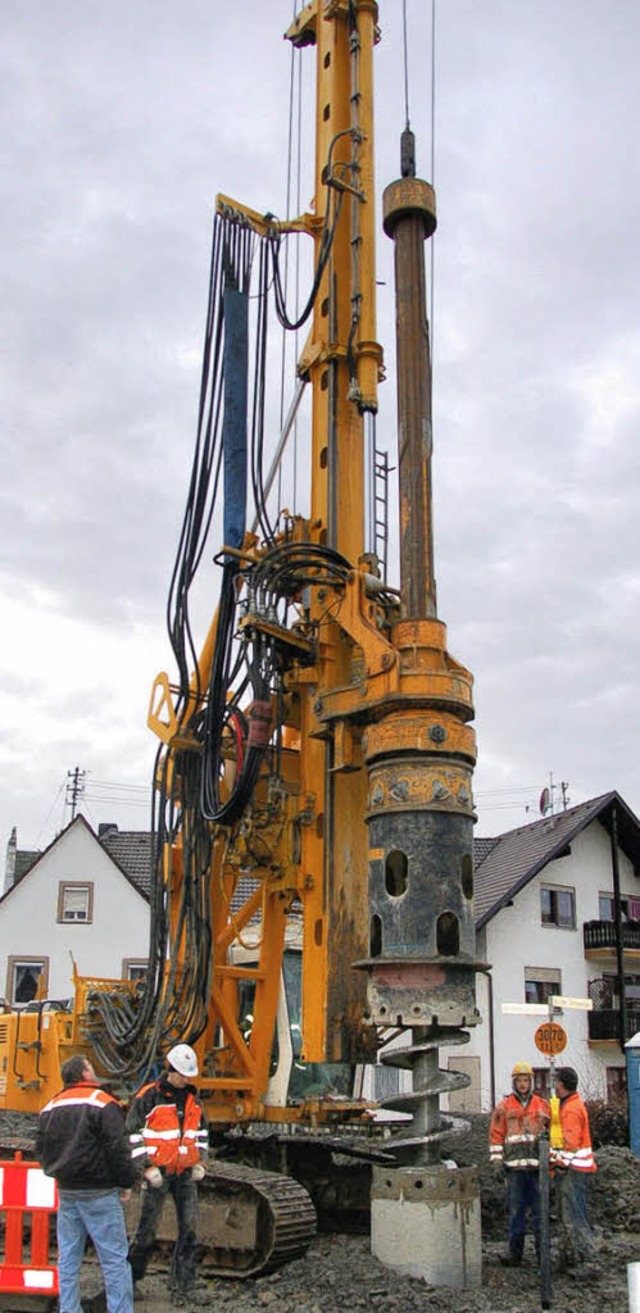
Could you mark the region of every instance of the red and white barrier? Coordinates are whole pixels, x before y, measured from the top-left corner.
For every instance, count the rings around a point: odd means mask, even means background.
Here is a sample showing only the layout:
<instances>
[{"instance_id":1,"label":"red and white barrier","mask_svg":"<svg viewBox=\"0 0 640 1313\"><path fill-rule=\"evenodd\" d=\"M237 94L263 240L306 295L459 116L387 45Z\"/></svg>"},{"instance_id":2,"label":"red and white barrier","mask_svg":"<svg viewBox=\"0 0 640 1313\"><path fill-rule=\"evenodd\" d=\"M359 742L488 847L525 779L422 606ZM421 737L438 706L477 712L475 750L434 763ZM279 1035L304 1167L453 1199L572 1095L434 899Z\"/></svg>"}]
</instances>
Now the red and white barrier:
<instances>
[{"instance_id":1,"label":"red and white barrier","mask_svg":"<svg viewBox=\"0 0 640 1313\"><path fill-rule=\"evenodd\" d=\"M54 1179L46 1176L37 1162L23 1161L19 1152L12 1161L0 1161L0 1211L5 1219L4 1254L0 1254L0 1293L25 1293L55 1296L59 1293L57 1265L52 1261L50 1238L50 1218L58 1209L57 1185Z\"/></svg>"}]
</instances>

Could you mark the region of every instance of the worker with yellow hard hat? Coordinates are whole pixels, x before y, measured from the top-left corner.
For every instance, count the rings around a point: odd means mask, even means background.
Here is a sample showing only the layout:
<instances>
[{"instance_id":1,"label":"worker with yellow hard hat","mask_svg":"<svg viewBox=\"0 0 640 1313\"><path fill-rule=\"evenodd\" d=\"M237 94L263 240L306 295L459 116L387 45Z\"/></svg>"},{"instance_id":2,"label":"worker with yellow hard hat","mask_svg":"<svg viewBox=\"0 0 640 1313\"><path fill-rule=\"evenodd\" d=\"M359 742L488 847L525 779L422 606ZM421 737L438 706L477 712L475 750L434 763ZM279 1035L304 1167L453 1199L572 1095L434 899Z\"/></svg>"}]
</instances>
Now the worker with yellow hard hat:
<instances>
[{"instance_id":1,"label":"worker with yellow hard hat","mask_svg":"<svg viewBox=\"0 0 640 1313\"><path fill-rule=\"evenodd\" d=\"M549 1124L550 1110L548 1102L534 1091L534 1071L527 1062L517 1061L512 1070L512 1090L493 1110L490 1127L490 1162L506 1172L509 1231L508 1251L501 1259L502 1265L515 1267L521 1264L524 1252L527 1216L530 1212L536 1252L539 1261L540 1251L539 1142L541 1133Z\"/></svg>"}]
</instances>

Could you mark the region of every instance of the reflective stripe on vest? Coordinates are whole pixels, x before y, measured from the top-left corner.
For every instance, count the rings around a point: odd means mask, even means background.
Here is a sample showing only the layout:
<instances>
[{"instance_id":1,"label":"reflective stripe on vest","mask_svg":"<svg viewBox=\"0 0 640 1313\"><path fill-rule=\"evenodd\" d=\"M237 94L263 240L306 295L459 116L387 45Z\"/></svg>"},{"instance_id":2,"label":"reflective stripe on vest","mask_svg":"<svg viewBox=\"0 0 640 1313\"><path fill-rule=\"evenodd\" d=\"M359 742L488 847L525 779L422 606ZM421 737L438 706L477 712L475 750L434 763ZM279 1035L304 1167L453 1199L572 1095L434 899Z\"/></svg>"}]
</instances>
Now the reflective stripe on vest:
<instances>
[{"instance_id":1,"label":"reflective stripe on vest","mask_svg":"<svg viewBox=\"0 0 640 1313\"><path fill-rule=\"evenodd\" d=\"M103 1107L118 1101L97 1085L80 1084L62 1090L49 1101L42 1110L43 1114L55 1108L85 1105Z\"/></svg>"},{"instance_id":2,"label":"reflective stripe on vest","mask_svg":"<svg viewBox=\"0 0 640 1313\"><path fill-rule=\"evenodd\" d=\"M207 1131L200 1126L201 1110L192 1095L188 1095L185 1105L182 1134L176 1103L157 1104L148 1115L141 1137L131 1136L130 1141L133 1158L146 1153L154 1166L163 1167L170 1172L182 1172L200 1161L200 1146L204 1151L207 1146Z\"/></svg>"}]
</instances>

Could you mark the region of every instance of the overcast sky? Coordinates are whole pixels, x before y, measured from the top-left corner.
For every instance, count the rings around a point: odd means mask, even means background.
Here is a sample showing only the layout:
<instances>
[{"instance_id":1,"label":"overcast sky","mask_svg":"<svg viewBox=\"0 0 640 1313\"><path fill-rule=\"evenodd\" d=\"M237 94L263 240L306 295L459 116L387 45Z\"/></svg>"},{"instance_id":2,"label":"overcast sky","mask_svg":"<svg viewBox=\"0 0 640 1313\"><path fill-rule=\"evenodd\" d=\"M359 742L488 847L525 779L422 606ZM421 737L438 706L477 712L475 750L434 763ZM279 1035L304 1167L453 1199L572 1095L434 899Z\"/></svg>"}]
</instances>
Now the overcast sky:
<instances>
[{"instance_id":1,"label":"overcast sky","mask_svg":"<svg viewBox=\"0 0 640 1313\"><path fill-rule=\"evenodd\" d=\"M285 213L290 50L281 37L296 7L292 0L216 0L4 0L0 87L4 159L0 221L2 346L0 744L0 845L17 824L20 847L44 846L71 815L64 801L68 770L88 772L83 811L92 823L113 819L129 829L146 827L145 793L156 747L145 723L151 681L169 661L163 614L193 450L214 196L221 190L259 210ZM434 475L436 568L440 617L448 624L449 650L476 675L478 833L497 833L533 818L551 771L575 803L614 788L640 813L637 687L640 664L640 445L640 172L638 166L640 6L632 0L437 0L435 166L439 227L434 246ZM378 191L397 175L404 108L401 0L381 0L376 72L379 102ZM431 172L431 4L408 0L410 112L422 177ZM378 432L394 463L393 311L389 293L391 243L382 237L378 334L389 364Z\"/></svg>"}]
</instances>

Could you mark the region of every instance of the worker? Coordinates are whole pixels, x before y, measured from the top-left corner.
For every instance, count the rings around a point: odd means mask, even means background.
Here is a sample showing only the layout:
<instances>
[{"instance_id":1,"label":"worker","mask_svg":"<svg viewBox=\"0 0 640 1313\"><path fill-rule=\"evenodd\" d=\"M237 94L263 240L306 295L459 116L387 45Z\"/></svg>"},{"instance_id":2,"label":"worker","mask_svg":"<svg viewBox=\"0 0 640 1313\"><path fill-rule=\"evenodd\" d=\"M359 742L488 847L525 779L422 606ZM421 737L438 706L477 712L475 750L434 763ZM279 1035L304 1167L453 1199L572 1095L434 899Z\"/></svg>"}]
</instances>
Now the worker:
<instances>
[{"instance_id":1,"label":"worker","mask_svg":"<svg viewBox=\"0 0 640 1313\"><path fill-rule=\"evenodd\" d=\"M158 1079L142 1087L133 1099L127 1117L127 1124L133 1161L143 1168L142 1204L138 1228L128 1251L135 1286L143 1278L155 1243L157 1230L166 1197L171 1194L177 1215L177 1234L169 1277L169 1286L175 1303L179 1304L194 1294L196 1287L197 1181L203 1180L208 1149L208 1131L203 1109L192 1081L198 1074L197 1056L189 1044L179 1043L170 1049L166 1057L167 1069Z\"/></svg>"},{"instance_id":2,"label":"worker","mask_svg":"<svg viewBox=\"0 0 640 1313\"><path fill-rule=\"evenodd\" d=\"M562 1147L550 1148L550 1163L553 1168L561 1232L559 1263L560 1269L584 1264L584 1275L595 1280L600 1274L597 1247L589 1221L587 1207L587 1180L597 1169L592 1148L588 1112L578 1091L578 1076L574 1069L568 1066L557 1068L555 1080L555 1090L560 1103L559 1113L562 1136Z\"/></svg>"},{"instance_id":3,"label":"worker","mask_svg":"<svg viewBox=\"0 0 640 1313\"><path fill-rule=\"evenodd\" d=\"M527 1215L530 1211L536 1252L539 1261L540 1254L539 1138L550 1119L549 1103L534 1091L533 1069L527 1062L518 1061L512 1069L512 1091L494 1109L490 1125L490 1160L493 1165L504 1168L506 1175L509 1228L508 1252L499 1260L506 1266L515 1267L521 1264L524 1251Z\"/></svg>"},{"instance_id":4,"label":"worker","mask_svg":"<svg viewBox=\"0 0 640 1313\"><path fill-rule=\"evenodd\" d=\"M46 1175L56 1177L59 1191L57 1226L59 1284L60 1291L59 1313L80 1313L80 1273L87 1237L91 1238L103 1273L108 1313L133 1313L132 1273L127 1258L127 1239L123 1205L130 1199L136 1175L130 1154L123 1112L118 1102L99 1085L92 1064L79 1054L66 1060L61 1067L63 1089L46 1104L39 1116L36 1138L36 1154Z\"/></svg>"}]
</instances>

